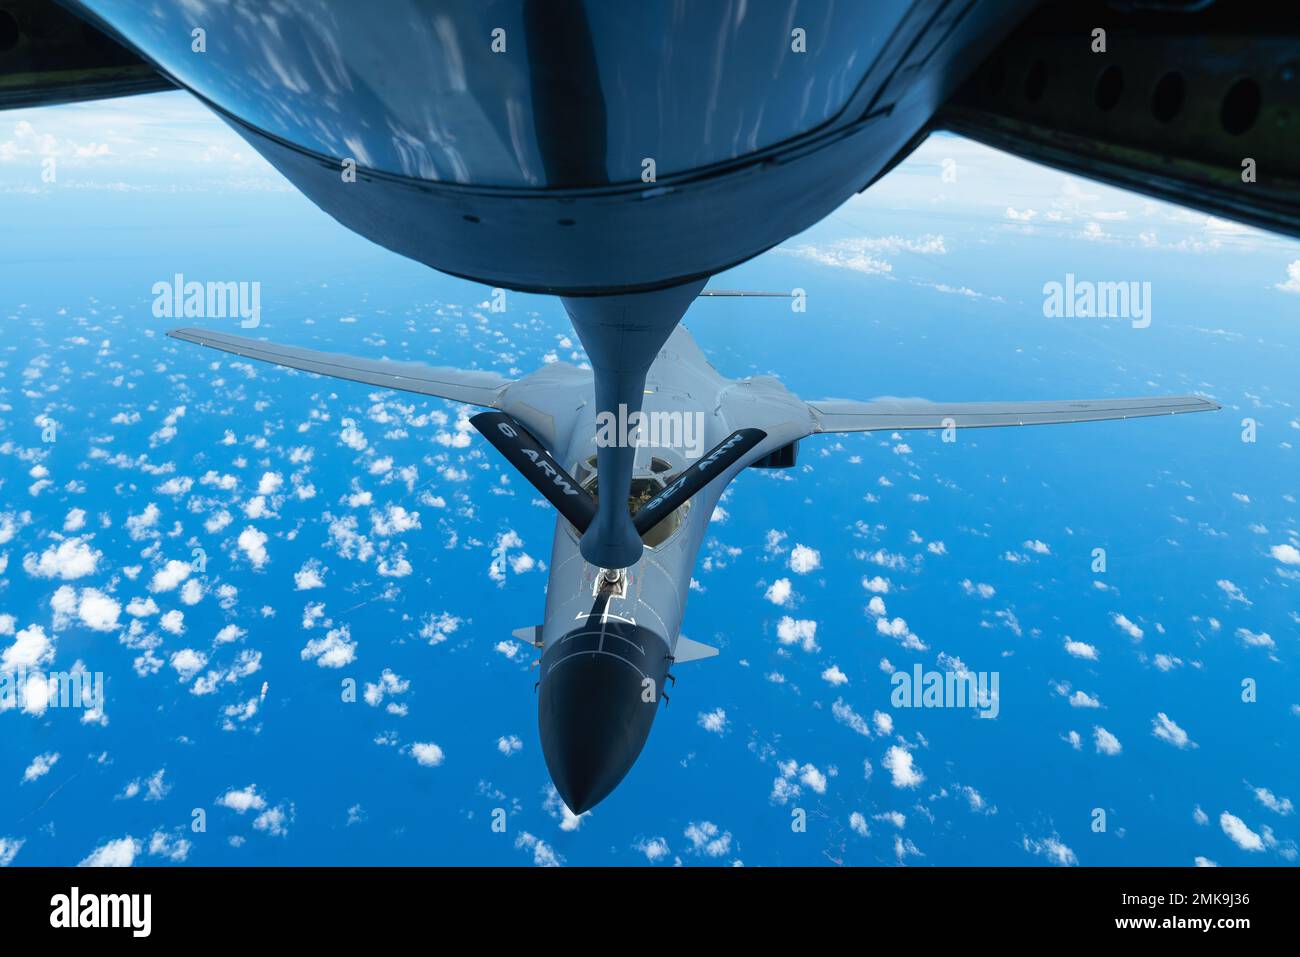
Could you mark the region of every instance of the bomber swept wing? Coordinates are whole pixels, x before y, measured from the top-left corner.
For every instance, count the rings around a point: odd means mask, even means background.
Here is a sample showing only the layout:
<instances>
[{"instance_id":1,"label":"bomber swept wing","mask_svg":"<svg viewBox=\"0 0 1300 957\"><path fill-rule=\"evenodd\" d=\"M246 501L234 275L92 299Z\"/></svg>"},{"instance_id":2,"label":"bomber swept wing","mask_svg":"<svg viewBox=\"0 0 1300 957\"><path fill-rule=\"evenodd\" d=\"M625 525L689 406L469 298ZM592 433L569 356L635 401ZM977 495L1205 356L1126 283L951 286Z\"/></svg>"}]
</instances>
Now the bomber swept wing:
<instances>
[{"instance_id":1,"label":"bomber swept wing","mask_svg":"<svg viewBox=\"0 0 1300 957\"><path fill-rule=\"evenodd\" d=\"M191 328L169 330L167 336L240 356L299 370L390 389L427 395L488 408L496 408L503 389L514 381L493 372L426 366L416 363L364 359L346 355L277 344L228 334Z\"/></svg>"},{"instance_id":2,"label":"bomber swept wing","mask_svg":"<svg viewBox=\"0 0 1300 957\"><path fill-rule=\"evenodd\" d=\"M782 391L788 404L779 412L752 410L753 421L737 422L738 428L694 464L679 472L656 497L642 507L633 525L641 536L739 460L756 465L771 449L751 455L772 428L794 408L803 407L807 413L806 425L794 427L793 442L812 434L1060 424L1136 418L1219 410L1220 404L1196 395L1049 401L946 403L914 398L882 397L867 401L832 399L804 402ZM532 429L512 417L520 403L508 401L506 391L518 382L493 372L425 366L417 363L367 359L256 340L220 332L184 328L168 331L169 336L246 358L379 387L437 397L495 410L474 416L470 421L581 534L586 532L596 514L596 502L549 452L547 441L537 438ZM714 371L683 328L678 330L661 354L675 366L703 366L723 390L726 381Z\"/></svg>"},{"instance_id":3,"label":"bomber swept wing","mask_svg":"<svg viewBox=\"0 0 1300 957\"><path fill-rule=\"evenodd\" d=\"M813 421L815 433L859 432L867 431L1019 426L1087 422L1219 410L1220 404L1197 396L1166 396L1161 397L1013 402L938 403L925 400L886 397L870 401L826 400L806 403Z\"/></svg>"}]
</instances>

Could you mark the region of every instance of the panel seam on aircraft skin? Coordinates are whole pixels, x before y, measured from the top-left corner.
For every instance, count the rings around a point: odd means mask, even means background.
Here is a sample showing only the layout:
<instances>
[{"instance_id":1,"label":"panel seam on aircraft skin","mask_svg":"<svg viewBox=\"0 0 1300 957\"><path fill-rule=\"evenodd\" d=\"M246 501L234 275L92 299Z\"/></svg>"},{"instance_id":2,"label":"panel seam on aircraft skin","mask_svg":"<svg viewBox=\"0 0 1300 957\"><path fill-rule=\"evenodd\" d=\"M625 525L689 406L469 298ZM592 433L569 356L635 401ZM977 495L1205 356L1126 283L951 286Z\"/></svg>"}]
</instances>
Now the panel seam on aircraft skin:
<instances>
[{"instance_id":1,"label":"panel seam on aircraft skin","mask_svg":"<svg viewBox=\"0 0 1300 957\"><path fill-rule=\"evenodd\" d=\"M559 666L572 659L590 655L597 655L614 658L632 668L642 679L650 677L637 666L627 659L613 652L592 649L585 651L571 653L551 663L547 669L547 676L553 673Z\"/></svg>"},{"instance_id":2,"label":"panel seam on aircraft skin","mask_svg":"<svg viewBox=\"0 0 1300 957\"><path fill-rule=\"evenodd\" d=\"M659 624L660 628L659 634L667 635L668 630L666 624L660 614L649 604L645 602L639 602L639 607L647 610L655 617Z\"/></svg>"},{"instance_id":3,"label":"panel seam on aircraft skin","mask_svg":"<svg viewBox=\"0 0 1300 957\"><path fill-rule=\"evenodd\" d=\"M603 633L593 630L581 630L566 635L556 644L561 645L568 641L586 637L604 637ZM629 638L623 635L618 634L614 634L610 636L619 638L638 650L643 656L646 654L644 646ZM575 652L572 654L581 654L586 652Z\"/></svg>"}]
</instances>

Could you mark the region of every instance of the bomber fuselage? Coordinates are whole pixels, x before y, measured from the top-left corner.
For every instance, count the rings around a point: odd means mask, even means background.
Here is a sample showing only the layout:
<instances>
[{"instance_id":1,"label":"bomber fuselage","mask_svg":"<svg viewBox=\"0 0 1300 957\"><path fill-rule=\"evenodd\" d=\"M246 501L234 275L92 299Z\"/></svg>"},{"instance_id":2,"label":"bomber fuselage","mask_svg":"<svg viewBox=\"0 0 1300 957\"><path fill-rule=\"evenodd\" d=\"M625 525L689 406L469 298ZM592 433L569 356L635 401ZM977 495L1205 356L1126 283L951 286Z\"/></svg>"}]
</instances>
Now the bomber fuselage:
<instances>
[{"instance_id":1,"label":"bomber fuselage","mask_svg":"<svg viewBox=\"0 0 1300 957\"><path fill-rule=\"evenodd\" d=\"M643 536L646 546L639 561L614 576L583 560L578 529L561 517L556 521L544 620L540 633L539 727L546 762L560 795L579 814L612 792L639 755L661 702L670 665L676 657L693 568L717 502L731 479L747 466L809 432L807 407L772 377L730 381L710 367L687 331L679 327L659 354L647 377L639 430L629 429L626 417L600 418L591 401L590 371L555 364L510 386L501 407L533 430L577 481L598 495L597 448L601 441L639 441L629 509L634 515L638 507L739 428L755 421L772 422L766 438Z\"/></svg>"}]
</instances>

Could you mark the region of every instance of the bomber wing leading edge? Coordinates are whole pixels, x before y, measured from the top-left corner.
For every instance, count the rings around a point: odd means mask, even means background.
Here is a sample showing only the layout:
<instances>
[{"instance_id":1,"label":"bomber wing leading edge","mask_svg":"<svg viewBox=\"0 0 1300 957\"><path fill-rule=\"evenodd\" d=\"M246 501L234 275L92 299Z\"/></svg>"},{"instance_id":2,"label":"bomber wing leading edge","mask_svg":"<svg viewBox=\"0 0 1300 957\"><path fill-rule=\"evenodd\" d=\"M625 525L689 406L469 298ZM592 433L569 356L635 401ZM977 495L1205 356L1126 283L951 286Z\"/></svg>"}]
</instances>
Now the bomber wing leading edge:
<instances>
[{"instance_id":1,"label":"bomber wing leading edge","mask_svg":"<svg viewBox=\"0 0 1300 957\"><path fill-rule=\"evenodd\" d=\"M191 328L178 328L167 332L170 337L240 356L289 368L400 391L415 393L494 409L502 389L513 381L493 372L430 367L416 363L368 359L272 343L224 333Z\"/></svg>"},{"instance_id":2,"label":"bomber wing leading edge","mask_svg":"<svg viewBox=\"0 0 1300 957\"><path fill-rule=\"evenodd\" d=\"M806 403L813 417L814 432L835 433L892 430L999 427L1075 423L1219 410L1219 403L1196 396L1167 396L1163 397L1046 401L939 403L921 399L880 398L871 401L825 400Z\"/></svg>"}]
</instances>

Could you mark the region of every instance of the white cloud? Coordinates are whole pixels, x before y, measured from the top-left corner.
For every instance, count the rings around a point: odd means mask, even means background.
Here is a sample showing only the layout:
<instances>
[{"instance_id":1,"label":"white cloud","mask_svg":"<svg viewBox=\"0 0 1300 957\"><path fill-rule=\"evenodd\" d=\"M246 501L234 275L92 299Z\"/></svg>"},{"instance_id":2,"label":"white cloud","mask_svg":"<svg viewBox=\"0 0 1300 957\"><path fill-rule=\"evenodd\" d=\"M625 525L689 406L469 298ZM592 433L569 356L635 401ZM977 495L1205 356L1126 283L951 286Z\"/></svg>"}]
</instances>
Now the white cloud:
<instances>
[{"instance_id":1,"label":"white cloud","mask_svg":"<svg viewBox=\"0 0 1300 957\"><path fill-rule=\"evenodd\" d=\"M1056 834L1042 840L1034 840L1026 836L1023 840L1023 846L1026 851L1044 857L1052 863L1058 866L1077 866L1078 860L1074 852L1060 840Z\"/></svg>"},{"instance_id":2,"label":"white cloud","mask_svg":"<svg viewBox=\"0 0 1300 957\"><path fill-rule=\"evenodd\" d=\"M925 779L923 774L915 767L912 753L901 746L893 745L886 753L882 761L883 766L891 772L893 786L900 788L915 788Z\"/></svg>"},{"instance_id":3,"label":"white cloud","mask_svg":"<svg viewBox=\"0 0 1300 957\"><path fill-rule=\"evenodd\" d=\"M883 604L880 611L881 615L876 622L876 629L878 634L897 639L904 647L917 651L925 651L929 648L909 629L906 620L900 617L896 617L891 620L883 616ZM873 598L869 609L875 613L874 606L879 596Z\"/></svg>"},{"instance_id":4,"label":"white cloud","mask_svg":"<svg viewBox=\"0 0 1300 957\"><path fill-rule=\"evenodd\" d=\"M197 578L189 578L182 586L180 592L180 600L187 605L193 605L198 603L202 598L205 593L204 587L201 581Z\"/></svg>"},{"instance_id":5,"label":"white cloud","mask_svg":"<svg viewBox=\"0 0 1300 957\"><path fill-rule=\"evenodd\" d=\"M1224 810L1220 817L1220 826L1224 833L1240 848L1247 851L1263 851L1264 843L1260 836L1249 828L1241 819Z\"/></svg>"},{"instance_id":6,"label":"white cloud","mask_svg":"<svg viewBox=\"0 0 1300 957\"><path fill-rule=\"evenodd\" d=\"M668 856L671 852L669 846L664 838L658 837L648 840L638 840L632 848L644 854L649 862L654 863Z\"/></svg>"},{"instance_id":7,"label":"white cloud","mask_svg":"<svg viewBox=\"0 0 1300 957\"><path fill-rule=\"evenodd\" d=\"M329 631L324 638L309 641L300 653L302 660L315 660L320 668L341 668L355 660L357 643L350 638L350 629L346 625Z\"/></svg>"},{"instance_id":8,"label":"white cloud","mask_svg":"<svg viewBox=\"0 0 1300 957\"><path fill-rule=\"evenodd\" d=\"M901 831L906 825L906 816L900 812L895 810L874 814L875 820L887 823Z\"/></svg>"},{"instance_id":9,"label":"white cloud","mask_svg":"<svg viewBox=\"0 0 1300 957\"><path fill-rule=\"evenodd\" d=\"M832 705L832 713L836 720L848 727L855 732L866 737L871 737L871 729L866 719L855 711L841 696Z\"/></svg>"},{"instance_id":10,"label":"white cloud","mask_svg":"<svg viewBox=\"0 0 1300 957\"><path fill-rule=\"evenodd\" d=\"M697 722L700 727L709 732L720 735L724 734L727 727L727 718L725 710L720 707L710 712L699 712Z\"/></svg>"},{"instance_id":11,"label":"white cloud","mask_svg":"<svg viewBox=\"0 0 1300 957\"><path fill-rule=\"evenodd\" d=\"M801 770L799 779L802 784L818 794L825 794L827 787L827 775L810 763L804 765Z\"/></svg>"},{"instance_id":12,"label":"white cloud","mask_svg":"<svg viewBox=\"0 0 1300 957\"><path fill-rule=\"evenodd\" d=\"M1300 550L1290 544L1279 544L1271 547L1270 552L1273 558L1282 564L1291 565L1300 565Z\"/></svg>"},{"instance_id":13,"label":"white cloud","mask_svg":"<svg viewBox=\"0 0 1300 957\"><path fill-rule=\"evenodd\" d=\"M192 846L190 841L184 838L169 835L160 830L154 832L151 836L147 852L152 856L159 856L176 863L183 862L187 859Z\"/></svg>"},{"instance_id":14,"label":"white cloud","mask_svg":"<svg viewBox=\"0 0 1300 957\"><path fill-rule=\"evenodd\" d=\"M41 625L32 625L17 632L14 643L0 653L0 670L7 672L34 667L48 663L54 656L53 644Z\"/></svg>"},{"instance_id":15,"label":"white cloud","mask_svg":"<svg viewBox=\"0 0 1300 957\"><path fill-rule=\"evenodd\" d=\"M1287 280L1275 284L1275 288L1284 292L1300 294L1300 260L1295 260L1287 266Z\"/></svg>"},{"instance_id":16,"label":"white cloud","mask_svg":"<svg viewBox=\"0 0 1300 957\"><path fill-rule=\"evenodd\" d=\"M368 443L364 436L356 426L355 420L348 418L342 418L341 423L342 427L339 438L348 448L359 452L364 450Z\"/></svg>"},{"instance_id":17,"label":"white cloud","mask_svg":"<svg viewBox=\"0 0 1300 957\"><path fill-rule=\"evenodd\" d=\"M782 645L798 644L804 651L811 652L818 650L818 646L815 639L817 627L817 622L812 620L798 620L788 616L783 616L777 624L777 636Z\"/></svg>"},{"instance_id":18,"label":"white cloud","mask_svg":"<svg viewBox=\"0 0 1300 957\"><path fill-rule=\"evenodd\" d=\"M299 591L321 588L325 587L322 574L323 570L319 561L312 559L306 562L300 570L294 573L295 589Z\"/></svg>"},{"instance_id":19,"label":"white cloud","mask_svg":"<svg viewBox=\"0 0 1300 957\"><path fill-rule=\"evenodd\" d=\"M128 515L125 523L128 533L133 540L141 540L147 537L150 530L156 527L161 514L156 504L150 502L140 515Z\"/></svg>"},{"instance_id":20,"label":"white cloud","mask_svg":"<svg viewBox=\"0 0 1300 957\"><path fill-rule=\"evenodd\" d=\"M1290 815L1293 810L1292 801L1288 798L1275 796L1268 788L1259 787L1252 789L1256 799L1266 808L1282 816Z\"/></svg>"},{"instance_id":21,"label":"white cloud","mask_svg":"<svg viewBox=\"0 0 1300 957\"><path fill-rule=\"evenodd\" d=\"M1089 660L1097 660L1098 656L1098 652L1095 646L1066 637L1064 641L1064 646L1067 653L1074 657Z\"/></svg>"},{"instance_id":22,"label":"white cloud","mask_svg":"<svg viewBox=\"0 0 1300 957\"><path fill-rule=\"evenodd\" d=\"M256 786L251 784L244 789L231 789L216 799L216 804L234 811L241 815L251 811L260 811L266 808L266 802L263 796L257 793Z\"/></svg>"},{"instance_id":23,"label":"white cloud","mask_svg":"<svg viewBox=\"0 0 1300 957\"><path fill-rule=\"evenodd\" d=\"M391 560L386 556L381 556L376 564L376 570L380 576L394 578L401 578L409 576L413 572L413 567L403 554L395 554Z\"/></svg>"},{"instance_id":24,"label":"white cloud","mask_svg":"<svg viewBox=\"0 0 1300 957\"><path fill-rule=\"evenodd\" d=\"M254 829L264 832L272 836L284 836L288 833L287 826L292 820L293 808L291 804L287 812L283 804L266 810L257 816L253 823Z\"/></svg>"},{"instance_id":25,"label":"white cloud","mask_svg":"<svg viewBox=\"0 0 1300 957\"><path fill-rule=\"evenodd\" d=\"M797 574L808 574L821 566L820 551L797 543L790 552L789 563L791 570Z\"/></svg>"},{"instance_id":26,"label":"white cloud","mask_svg":"<svg viewBox=\"0 0 1300 957\"><path fill-rule=\"evenodd\" d=\"M403 507L389 504L383 514L377 511L372 512L372 529L375 535L383 537L397 535L412 529L420 529L419 512L409 512Z\"/></svg>"},{"instance_id":27,"label":"white cloud","mask_svg":"<svg viewBox=\"0 0 1300 957\"><path fill-rule=\"evenodd\" d=\"M131 867L140 849L140 844L129 835L122 838L111 841L97 848L89 855L79 863L79 867Z\"/></svg>"},{"instance_id":28,"label":"white cloud","mask_svg":"<svg viewBox=\"0 0 1300 957\"><path fill-rule=\"evenodd\" d=\"M1194 748L1198 746L1188 737L1187 733L1163 712L1159 712L1152 722L1154 736L1180 749Z\"/></svg>"},{"instance_id":29,"label":"white cloud","mask_svg":"<svg viewBox=\"0 0 1300 957\"><path fill-rule=\"evenodd\" d=\"M892 264L882 257L901 251L924 255L930 254L941 255L947 253L943 236L926 234L913 239L895 235L880 237L858 237L821 245L806 244L790 248L781 248L781 252L828 266L873 275L889 275L892 271Z\"/></svg>"},{"instance_id":30,"label":"white cloud","mask_svg":"<svg viewBox=\"0 0 1300 957\"><path fill-rule=\"evenodd\" d=\"M214 641L216 645L226 644L237 640L245 635L247 631L232 623L226 625L219 629L215 636Z\"/></svg>"},{"instance_id":31,"label":"white cloud","mask_svg":"<svg viewBox=\"0 0 1300 957\"><path fill-rule=\"evenodd\" d=\"M983 599L988 599L993 597L996 593L994 587L986 583L977 583L973 582L969 579L964 579L959 583L964 592L968 595L977 595Z\"/></svg>"},{"instance_id":32,"label":"white cloud","mask_svg":"<svg viewBox=\"0 0 1300 957\"><path fill-rule=\"evenodd\" d=\"M187 682L206 666L209 660L205 653L190 648L186 648L172 654L170 660L171 667L177 671L180 681Z\"/></svg>"},{"instance_id":33,"label":"white cloud","mask_svg":"<svg viewBox=\"0 0 1300 957\"><path fill-rule=\"evenodd\" d=\"M34 781L47 774L60 759L60 754L56 752L46 752L35 757L26 769L23 776L23 783Z\"/></svg>"},{"instance_id":34,"label":"white cloud","mask_svg":"<svg viewBox=\"0 0 1300 957\"><path fill-rule=\"evenodd\" d=\"M833 664L824 670L821 675L822 679L834 686L840 686L848 683L848 676L835 664Z\"/></svg>"},{"instance_id":35,"label":"white cloud","mask_svg":"<svg viewBox=\"0 0 1300 957\"><path fill-rule=\"evenodd\" d=\"M278 473L269 471L264 473L257 488L256 494L260 496L267 496L275 494L283 484L283 477Z\"/></svg>"},{"instance_id":36,"label":"white cloud","mask_svg":"<svg viewBox=\"0 0 1300 957\"><path fill-rule=\"evenodd\" d=\"M420 637L426 640L431 644L440 644L459 629L462 620L458 617L445 612L427 616L419 630Z\"/></svg>"},{"instance_id":37,"label":"white cloud","mask_svg":"<svg viewBox=\"0 0 1300 957\"><path fill-rule=\"evenodd\" d=\"M532 851L534 865L540 867L561 867L564 859L548 844L527 831L523 831L516 839L515 848Z\"/></svg>"},{"instance_id":38,"label":"white cloud","mask_svg":"<svg viewBox=\"0 0 1300 957\"><path fill-rule=\"evenodd\" d=\"M175 589L179 584L190 576L192 569L189 563L177 560L169 560L164 567L154 574L149 587L151 591L158 593L169 592Z\"/></svg>"},{"instance_id":39,"label":"white cloud","mask_svg":"<svg viewBox=\"0 0 1300 957\"><path fill-rule=\"evenodd\" d=\"M1263 647L1271 649L1275 648L1276 644L1272 638L1268 633L1255 633L1244 627L1239 627L1234 634L1245 644L1252 647Z\"/></svg>"},{"instance_id":40,"label":"white cloud","mask_svg":"<svg viewBox=\"0 0 1300 957\"><path fill-rule=\"evenodd\" d=\"M83 624L95 631L113 631L119 627L120 604L114 599L93 588L85 588L81 593L78 608L78 614Z\"/></svg>"},{"instance_id":41,"label":"white cloud","mask_svg":"<svg viewBox=\"0 0 1300 957\"><path fill-rule=\"evenodd\" d=\"M239 534L237 542L238 546L245 554L254 567L259 569L264 566L269 557L265 546L268 536L253 526L248 526Z\"/></svg>"},{"instance_id":42,"label":"white cloud","mask_svg":"<svg viewBox=\"0 0 1300 957\"><path fill-rule=\"evenodd\" d=\"M163 799L171 791L171 786L164 781L165 769L160 769L147 779L147 791L144 801L157 801Z\"/></svg>"},{"instance_id":43,"label":"white cloud","mask_svg":"<svg viewBox=\"0 0 1300 957\"><path fill-rule=\"evenodd\" d=\"M1144 635L1144 631L1124 615L1119 613L1112 613L1112 620L1114 624L1136 641L1141 640Z\"/></svg>"},{"instance_id":44,"label":"white cloud","mask_svg":"<svg viewBox=\"0 0 1300 957\"><path fill-rule=\"evenodd\" d=\"M1182 665L1183 663L1182 659L1175 656L1170 656L1163 653L1157 653L1153 659L1153 663L1157 669L1164 672L1168 672Z\"/></svg>"},{"instance_id":45,"label":"white cloud","mask_svg":"<svg viewBox=\"0 0 1300 957\"><path fill-rule=\"evenodd\" d=\"M421 766L430 767L440 766L444 760L444 753L442 748L434 742L418 742L412 744L410 748L411 755Z\"/></svg>"},{"instance_id":46,"label":"white cloud","mask_svg":"<svg viewBox=\"0 0 1300 957\"><path fill-rule=\"evenodd\" d=\"M74 580L94 573L102 553L94 549L83 539L75 537L64 540L57 545L48 547L39 557L31 553L24 556L24 568L30 576L42 578L58 578L62 580Z\"/></svg>"},{"instance_id":47,"label":"white cloud","mask_svg":"<svg viewBox=\"0 0 1300 957\"><path fill-rule=\"evenodd\" d=\"M1252 603L1237 585L1230 580L1224 579L1220 579L1216 583L1219 588L1223 591L1229 600L1243 603L1249 607Z\"/></svg>"},{"instance_id":48,"label":"white cloud","mask_svg":"<svg viewBox=\"0 0 1300 957\"><path fill-rule=\"evenodd\" d=\"M489 566L488 577L502 587L506 580L506 572L507 566L517 574L531 570L537 563L525 553L511 555L513 549L522 549L524 542L517 532L512 529L498 534L491 552L492 560Z\"/></svg>"},{"instance_id":49,"label":"white cloud","mask_svg":"<svg viewBox=\"0 0 1300 957\"><path fill-rule=\"evenodd\" d=\"M696 853L715 858L723 856L729 852L732 838L731 832L723 832L715 823L708 821L690 822L684 832L685 837L691 842L692 850Z\"/></svg>"},{"instance_id":50,"label":"white cloud","mask_svg":"<svg viewBox=\"0 0 1300 957\"><path fill-rule=\"evenodd\" d=\"M873 714L873 720L877 733L883 735L890 735L893 731L893 721L892 716L885 712L877 710Z\"/></svg>"},{"instance_id":51,"label":"white cloud","mask_svg":"<svg viewBox=\"0 0 1300 957\"><path fill-rule=\"evenodd\" d=\"M25 839L5 838L0 836L0 867L7 867L11 865L14 858L25 843Z\"/></svg>"},{"instance_id":52,"label":"white cloud","mask_svg":"<svg viewBox=\"0 0 1300 957\"><path fill-rule=\"evenodd\" d=\"M1117 737L1107 730L1100 726L1094 726L1094 742L1097 753L1112 756L1119 755L1122 751L1122 746Z\"/></svg>"},{"instance_id":53,"label":"white cloud","mask_svg":"<svg viewBox=\"0 0 1300 957\"><path fill-rule=\"evenodd\" d=\"M791 603L792 587L790 579L786 578L779 578L768 587L764 597L773 604L779 606L787 606Z\"/></svg>"},{"instance_id":54,"label":"white cloud","mask_svg":"<svg viewBox=\"0 0 1300 957\"><path fill-rule=\"evenodd\" d=\"M398 697L407 693L410 687L410 681L403 679L390 669L385 668L377 682L365 684L363 697L366 703L373 707L378 707L388 697ZM404 713L401 706L391 702L387 711L396 714Z\"/></svg>"}]
</instances>

